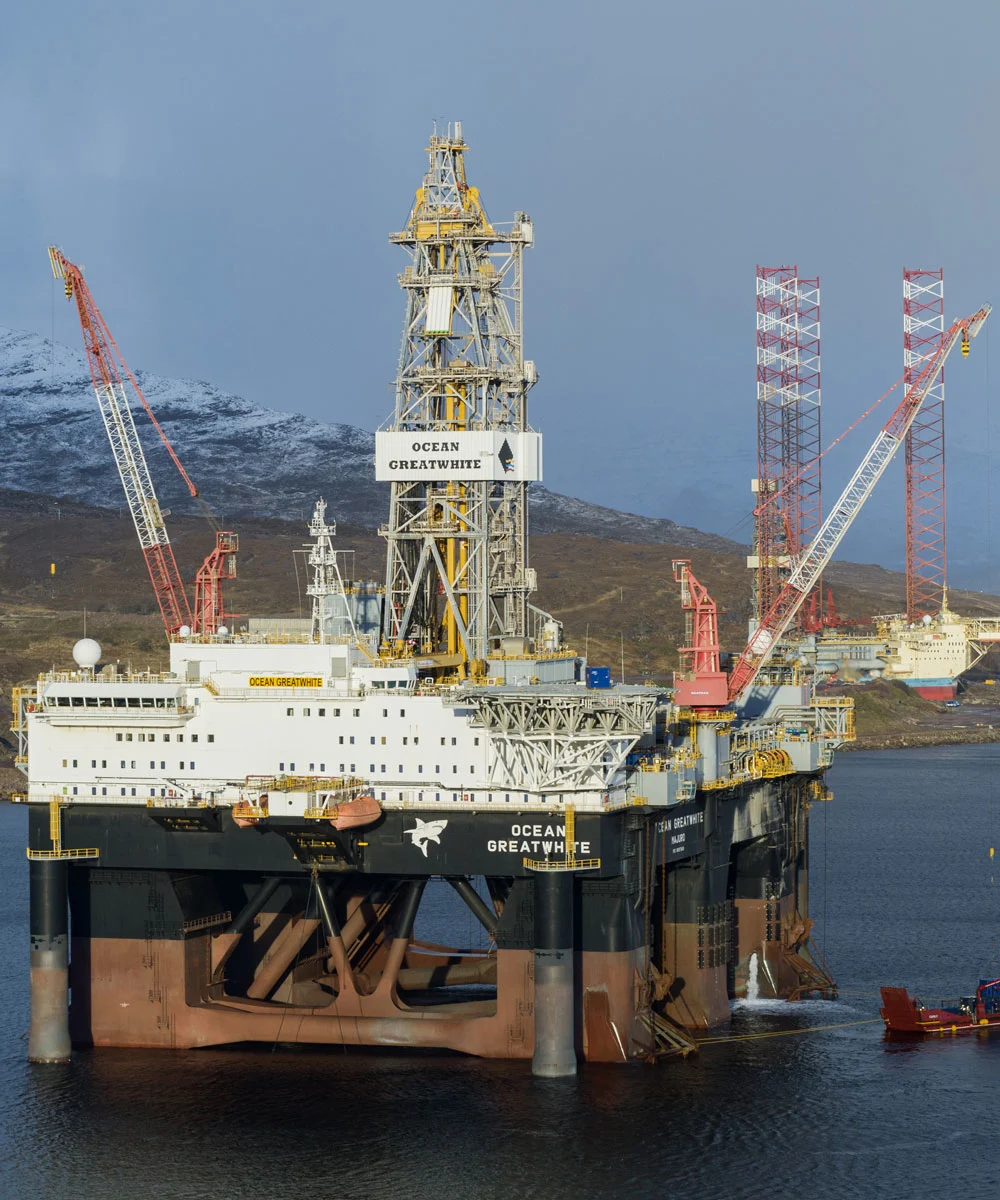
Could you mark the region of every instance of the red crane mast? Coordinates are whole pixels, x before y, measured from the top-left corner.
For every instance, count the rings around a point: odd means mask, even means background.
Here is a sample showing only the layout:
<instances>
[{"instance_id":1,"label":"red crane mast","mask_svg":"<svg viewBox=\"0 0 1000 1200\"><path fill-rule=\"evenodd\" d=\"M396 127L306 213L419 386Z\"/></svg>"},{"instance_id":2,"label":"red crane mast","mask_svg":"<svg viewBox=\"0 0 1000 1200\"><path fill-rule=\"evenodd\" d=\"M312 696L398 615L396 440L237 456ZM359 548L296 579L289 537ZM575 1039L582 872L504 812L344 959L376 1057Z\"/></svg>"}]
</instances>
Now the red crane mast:
<instances>
[{"instance_id":1,"label":"red crane mast","mask_svg":"<svg viewBox=\"0 0 1000 1200\"><path fill-rule=\"evenodd\" d=\"M211 634L218 633L228 615L224 612L222 586L222 581L236 578L236 554L238 550L238 535L229 531L216 531L216 545L204 561L195 578L194 628L196 632Z\"/></svg>"},{"instance_id":2,"label":"red crane mast","mask_svg":"<svg viewBox=\"0 0 1000 1200\"><path fill-rule=\"evenodd\" d=\"M718 622L718 609L715 601L690 570L691 560L672 560L674 580L681 586L681 608L685 612L686 646L678 650L686 669L686 677L675 680L675 703L697 707L717 707L725 704L727 699L727 675L721 670Z\"/></svg>"},{"instance_id":3,"label":"red crane mast","mask_svg":"<svg viewBox=\"0 0 1000 1200\"><path fill-rule=\"evenodd\" d=\"M224 618L220 580L235 578L238 541L236 533L216 531L216 546L203 563L195 580L195 608L192 614L138 434L125 386L126 378L142 404L193 498L201 498L120 352L78 266L70 262L57 247L48 248L54 276L63 281L67 298L76 302L90 374L104 424L168 637L176 636L184 626L196 633L215 634Z\"/></svg>"}]
</instances>

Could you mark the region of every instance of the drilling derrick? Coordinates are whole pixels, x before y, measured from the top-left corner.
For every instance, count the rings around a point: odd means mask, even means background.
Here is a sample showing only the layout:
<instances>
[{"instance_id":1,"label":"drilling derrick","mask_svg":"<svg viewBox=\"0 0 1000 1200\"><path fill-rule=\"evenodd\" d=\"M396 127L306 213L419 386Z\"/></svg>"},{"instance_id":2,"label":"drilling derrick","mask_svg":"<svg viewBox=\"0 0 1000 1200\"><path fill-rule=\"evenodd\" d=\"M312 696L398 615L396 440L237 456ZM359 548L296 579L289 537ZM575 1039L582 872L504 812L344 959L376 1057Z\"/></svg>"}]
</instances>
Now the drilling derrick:
<instances>
[{"instance_id":1,"label":"drilling derrick","mask_svg":"<svg viewBox=\"0 0 1000 1200\"><path fill-rule=\"evenodd\" d=\"M531 221L522 212L505 228L490 223L476 188L466 182L462 128L458 122L430 138L429 165L405 229L389 239L405 249L412 260L399 279L407 301L392 417L376 437L376 477L391 483L390 519L380 532L388 540L384 641L394 652L433 656L434 665L460 674L480 673L490 650L522 642L528 650L529 596L535 585L535 574L527 565L527 482L541 478L541 437L528 429L526 395L536 378L534 363L524 361L522 339L522 252L533 240Z\"/></svg>"},{"instance_id":2,"label":"drilling derrick","mask_svg":"<svg viewBox=\"0 0 1000 1200\"><path fill-rule=\"evenodd\" d=\"M944 411L944 370L940 370L905 440L905 499L907 615L911 623L928 614L935 615L946 607L945 447ZM904 380L909 387L940 347L944 332L943 270L903 270Z\"/></svg>"},{"instance_id":3,"label":"drilling derrick","mask_svg":"<svg viewBox=\"0 0 1000 1200\"><path fill-rule=\"evenodd\" d=\"M799 558L822 524L820 449L820 300L819 279L800 279L797 267L756 267L758 474L754 486L756 493L754 567L754 617L758 622L775 601Z\"/></svg>"}]
</instances>

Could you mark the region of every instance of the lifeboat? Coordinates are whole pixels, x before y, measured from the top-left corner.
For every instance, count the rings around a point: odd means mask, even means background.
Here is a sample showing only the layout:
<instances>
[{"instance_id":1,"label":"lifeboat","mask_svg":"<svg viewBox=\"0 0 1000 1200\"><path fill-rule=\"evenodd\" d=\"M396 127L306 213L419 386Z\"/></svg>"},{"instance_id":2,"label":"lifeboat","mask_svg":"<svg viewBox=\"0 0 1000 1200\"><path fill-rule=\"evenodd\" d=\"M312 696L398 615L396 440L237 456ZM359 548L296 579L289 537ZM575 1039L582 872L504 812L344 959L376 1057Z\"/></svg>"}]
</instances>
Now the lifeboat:
<instances>
[{"instance_id":1,"label":"lifeboat","mask_svg":"<svg viewBox=\"0 0 1000 1200\"><path fill-rule=\"evenodd\" d=\"M359 794L351 799L338 804L335 809L330 821L335 829L342 830L370 825L382 815L382 808L371 790Z\"/></svg>"},{"instance_id":2,"label":"lifeboat","mask_svg":"<svg viewBox=\"0 0 1000 1200\"><path fill-rule=\"evenodd\" d=\"M232 807L232 818L237 827L242 828L253 826L268 819L268 797L265 795L260 797L260 803L254 804L247 800L242 800Z\"/></svg>"},{"instance_id":3,"label":"lifeboat","mask_svg":"<svg viewBox=\"0 0 1000 1200\"><path fill-rule=\"evenodd\" d=\"M888 1033L907 1037L956 1034L980 1031L1000 1026L1000 978L991 980L981 980L974 996L965 997L953 1002L944 1002L936 1008L925 1004L918 998L910 996L906 988L881 987L882 1007L880 1011Z\"/></svg>"}]
</instances>

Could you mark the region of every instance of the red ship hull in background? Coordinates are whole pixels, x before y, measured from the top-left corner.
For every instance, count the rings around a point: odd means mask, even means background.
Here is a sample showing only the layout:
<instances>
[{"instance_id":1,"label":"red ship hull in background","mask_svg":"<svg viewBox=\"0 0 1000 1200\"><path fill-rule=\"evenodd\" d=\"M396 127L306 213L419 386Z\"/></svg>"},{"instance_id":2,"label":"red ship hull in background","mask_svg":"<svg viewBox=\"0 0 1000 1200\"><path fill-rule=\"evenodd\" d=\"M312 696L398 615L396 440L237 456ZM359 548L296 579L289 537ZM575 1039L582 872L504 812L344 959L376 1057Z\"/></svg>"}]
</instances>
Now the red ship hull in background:
<instances>
[{"instance_id":1,"label":"red ship hull in background","mask_svg":"<svg viewBox=\"0 0 1000 1200\"><path fill-rule=\"evenodd\" d=\"M905 988L885 987L880 988L883 1006L880 1011L888 1034L909 1037L973 1032L1000 1026L1000 979L981 981L974 996L962 998L952 1007L932 1007L925 1005L916 997L911 997Z\"/></svg>"}]
</instances>

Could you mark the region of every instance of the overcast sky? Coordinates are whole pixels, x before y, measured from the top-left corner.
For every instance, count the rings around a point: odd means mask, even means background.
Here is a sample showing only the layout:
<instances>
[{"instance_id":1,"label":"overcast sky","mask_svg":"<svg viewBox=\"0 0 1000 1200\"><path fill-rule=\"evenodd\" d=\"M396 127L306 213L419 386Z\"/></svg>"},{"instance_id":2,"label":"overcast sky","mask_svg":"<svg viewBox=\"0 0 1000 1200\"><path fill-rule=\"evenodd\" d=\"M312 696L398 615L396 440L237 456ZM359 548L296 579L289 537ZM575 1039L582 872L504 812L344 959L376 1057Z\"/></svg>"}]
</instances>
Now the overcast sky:
<instances>
[{"instance_id":1,"label":"overcast sky","mask_svg":"<svg viewBox=\"0 0 1000 1200\"><path fill-rule=\"evenodd\" d=\"M948 315L964 314L993 296L998 264L996 201L1000 5L980 0L954 7L923 0L643 2L422 6L398 3L50 2L6 6L0 50L0 323L78 344L78 329L50 277L44 248L52 240L88 269L88 279L131 366L165 375L204 378L259 403L374 428L389 413L403 307L395 276L406 261L386 236L403 225L424 168L431 121L463 120L470 174L495 221L523 207L535 221L536 243L526 260L526 352L540 367L530 417L546 436L546 483L560 492L719 530L747 507L755 438L754 264L792 263L822 280L824 430L829 440L899 376L901 364L901 267L945 266ZM949 371L949 435L956 450L985 450L986 370L982 356ZM827 468L829 500L873 434L856 439ZM872 533L870 557L899 558L900 527Z\"/></svg>"}]
</instances>

